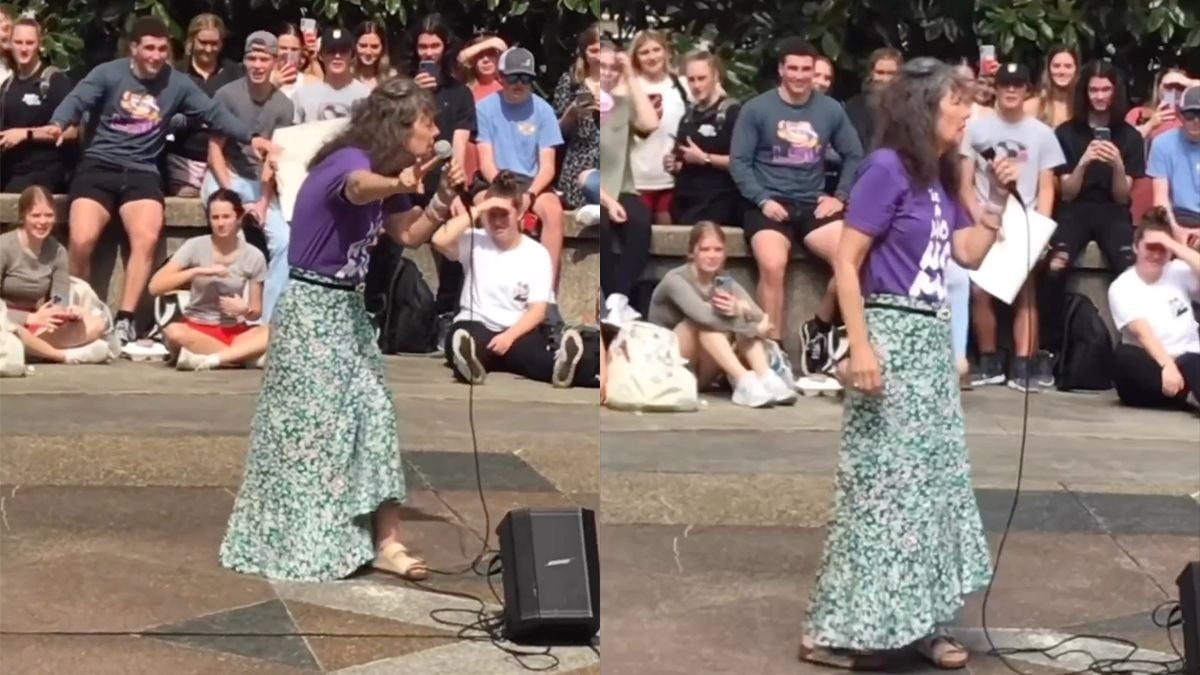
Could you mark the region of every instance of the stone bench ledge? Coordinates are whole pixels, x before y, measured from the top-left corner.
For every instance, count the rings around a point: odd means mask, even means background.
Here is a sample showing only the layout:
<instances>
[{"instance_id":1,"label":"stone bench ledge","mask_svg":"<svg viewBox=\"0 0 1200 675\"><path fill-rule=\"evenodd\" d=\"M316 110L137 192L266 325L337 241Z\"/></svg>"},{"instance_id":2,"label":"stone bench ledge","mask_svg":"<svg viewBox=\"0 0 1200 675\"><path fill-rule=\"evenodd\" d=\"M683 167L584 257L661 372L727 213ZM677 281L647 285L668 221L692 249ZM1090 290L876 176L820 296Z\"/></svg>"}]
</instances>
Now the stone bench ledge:
<instances>
[{"instance_id":1,"label":"stone bench ledge","mask_svg":"<svg viewBox=\"0 0 1200 675\"><path fill-rule=\"evenodd\" d=\"M651 255L663 257L686 258L688 242L691 226L677 225L653 225ZM740 227L723 227L727 241L726 246L727 256L731 258L752 258L752 252ZM1104 260L1097 245L1093 241L1088 247L1077 263L1075 269L1096 270L1107 270ZM792 252L792 260L809 260L813 256L802 246L794 246Z\"/></svg>"},{"instance_id":2,"label":"stone bench ledge","mask_svg":"<svg viewBox=\"0 0 1200 675\"><path fill-rule=\"evenodd\" d=\"M204 214L203 203L199 198L183 197L165 197L164 223L169 227L207 229L207 224ZM0 194L0 225L12 225L17 223L17 205L19 194ZM578 224L575 220L573 212L567 212L564 225L566 238L596 238L595 228L586 228ZM54 195L59 224L67 222L69 207L68 195Z\"/></svg>"}]
</instances>

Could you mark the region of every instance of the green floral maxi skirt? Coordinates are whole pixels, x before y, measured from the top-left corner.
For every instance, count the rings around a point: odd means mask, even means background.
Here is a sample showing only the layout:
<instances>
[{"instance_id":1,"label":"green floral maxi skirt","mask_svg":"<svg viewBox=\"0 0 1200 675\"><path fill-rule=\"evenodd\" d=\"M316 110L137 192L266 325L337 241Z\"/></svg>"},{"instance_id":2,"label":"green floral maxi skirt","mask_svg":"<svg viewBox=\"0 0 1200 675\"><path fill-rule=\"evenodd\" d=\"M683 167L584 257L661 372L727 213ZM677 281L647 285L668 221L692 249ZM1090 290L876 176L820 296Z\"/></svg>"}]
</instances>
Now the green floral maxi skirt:
<instances>
[{"instance_id":1,"label":"green floral maxi skirt","mask_svg":"<svg viewBox=\"0 0 1200 675\"><path fill-rule=\"evenodd\" d=\"M903 296L879 295L867 299L866 318L871 341L877 348L884 386L880 398L847 391L835 492L835 508L808 613L806 634L819 646L859 650L884 650L904 647L934 632L936 625L952 620L962 606L964 596L986 585L991 573L989 552L970 478L958 378L952 359L948 311Z\"/></svg>"},{"instance_id":2,"label":"green floral maxi skirt","mask_svg":"<svg viewBox=\"0 0 1200 675\"><path fill-rule=\"evenodd\" d=\"M387 500L404 500L406 490L397 437L397 420L393 398L385 382L383 363L361 293L350 288L332 288L302 280L303 272L294 272L277 310L263 384L252 425L246 471L220 551L222 566L275 579L321 581L341 579L373 560L372 513Z\"/></svg>"}]
</instances>

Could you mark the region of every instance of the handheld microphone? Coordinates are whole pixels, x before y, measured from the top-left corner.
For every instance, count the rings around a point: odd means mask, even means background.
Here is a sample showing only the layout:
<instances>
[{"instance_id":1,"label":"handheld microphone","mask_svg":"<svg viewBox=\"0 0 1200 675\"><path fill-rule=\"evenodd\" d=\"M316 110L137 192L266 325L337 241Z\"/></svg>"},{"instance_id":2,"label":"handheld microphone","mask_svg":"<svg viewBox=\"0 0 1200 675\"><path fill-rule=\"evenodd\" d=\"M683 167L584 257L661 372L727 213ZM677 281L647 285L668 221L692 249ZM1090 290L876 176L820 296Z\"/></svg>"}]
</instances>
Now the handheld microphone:
<instances>
[{"instance_id":1,"label":"handheld microphone","mask_svg":"<svg viewBox=\"0 0 1200 675\"><path fill-rule=\"evenodd\" d=\"M1019 192L1015 181L1010 181L1005 186L1009 193L1018 203L1023 209L1027 208ZM996 154L994 148L989 146L981 149L976 148L977 153L990 164L995 158Z\"/></svg>"},{"instance_id":2,"label":"handheld microphone","mask_svg":"<svg viewBox=\"0 0 1200 675\"><path fill-rule=\"evenodd\" d=\"M452 144L448 141L444 139L435 142L434 147L434 152L439 162L449 161L453 154L453 149ZM465 206L469 206L467 203L467 185L463 185L455 188L456 195L461 198Z\"/></svg>"},{"instance_id":3,"label":"handheld microphone","mask_svg":"<svg viewBox=\"0 0 1200 675\"><path fill-rule=\"evenodd\" d=\"M434 147L434 151L439 160L446 160L450 159L453 153L452 144L448 141L443 139L435 142Z\"/></svg>"}]
</instances>

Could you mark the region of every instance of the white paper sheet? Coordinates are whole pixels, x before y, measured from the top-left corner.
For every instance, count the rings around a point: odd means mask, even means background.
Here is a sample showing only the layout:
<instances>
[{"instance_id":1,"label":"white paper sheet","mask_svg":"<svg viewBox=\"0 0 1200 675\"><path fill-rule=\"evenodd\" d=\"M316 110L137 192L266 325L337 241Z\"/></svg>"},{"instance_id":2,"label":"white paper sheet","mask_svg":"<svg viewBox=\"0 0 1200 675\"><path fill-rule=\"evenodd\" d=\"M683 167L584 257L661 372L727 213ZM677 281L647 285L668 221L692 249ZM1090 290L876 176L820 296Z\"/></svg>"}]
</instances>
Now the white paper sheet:
<instances>
[{"instance_id":1,"label":"white paper sheet","mask_svg":"<svg viewBox=\"0 0 1200 675\"><path fill-rule=\"evenodd\" d=\"M301 185L308 175L307 164L326 141L341 131L347 123L348 118L339 118L330 120L308 123L276 129L271 140L282 148L276 176L280 205L285 219L291 223L296 199Z\"/></svg>"},{"instance_id":2,"label":"white paper sheet","mask_svg":"<svg viewBox=\"0 0 1200 675\"><path fill-rule=\"evenodd\" d=\"M1002 217L1002 238L994 244L978 270L969 271L971 281L994 297L1011 305L1033 267L1039 262L1045 248L1057 226L1055 221L1032 210L1025 212L1015 199L1011 198Z\"/></svg>"}]
</instances>

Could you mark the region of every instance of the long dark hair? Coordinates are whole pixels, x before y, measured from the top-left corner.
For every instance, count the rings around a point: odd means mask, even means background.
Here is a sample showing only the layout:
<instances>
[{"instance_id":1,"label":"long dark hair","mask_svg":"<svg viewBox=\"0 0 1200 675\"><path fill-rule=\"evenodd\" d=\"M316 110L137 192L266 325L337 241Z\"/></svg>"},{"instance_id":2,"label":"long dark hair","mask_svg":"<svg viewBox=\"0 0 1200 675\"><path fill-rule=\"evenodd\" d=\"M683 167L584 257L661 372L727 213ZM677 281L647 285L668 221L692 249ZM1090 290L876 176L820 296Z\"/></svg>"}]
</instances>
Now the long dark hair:
<instances>
[{"instance_id":1,"label":"long dark hair","mask_svg":"<svg viewBox=\"0 0 1200 675\"><path fill-rule=\"evenodd\" d=\"M443 79L452 78L457 71L457 57L460 50L459 41L441 14L433 13L422 18L416 25L411 34L411 45L408 55L409 62L407 72L411 75L416 75L420 60L416 52L416 47L419 36L423 34L435 35L441 39L444 46L442 58L439 64L439 71Z\"/></svg>"},{"instance_id":2,"label":"long dark hair","mask_svg":"<svg viewBox=\"0 0 1200 675\"><path fill-rule=\"evenodd\" d=\"M1091 105L1088 90L1088 84L1092 78L1100 78L1108 80L1113 86L1113 94L1109 108L1110 126L1115 125L1124 119L1128 109L1128 103L1124 81L1117 69L1108 60L1092 60L1078 70L1074 94L1072 123L1083 130L1089 128L1089 116Z\"/></svg>"},{"instance_id":3,"label":"long dark hair","mask_svg":"<svg viewBox=\"0 0 1200 675\"><path fill-rule=\"evenodd\" d=\"M941 101L947 94L955 94L970 98L971 93L969 81L950 66L934 58L922 57L906 63L901 69L896 79L879 92L880 102L876 109L876 130L874 148L892 148L899 156L913 183L924 188L940 180L944 189L953 194L957 188L961 171L957 147L951 152L943 152L938 143L937 132Z\"/></svg>"},{"instance_id":4,"label":"long dark hair","mask_svg":"<svg viewBox=\"0 0 1200 675\"><path fill-rule=\"evenodd\" d=\"M313 156L308 165L310 171L336 151L349 147L361 148L368 153L373 171L386 175L396 175L416 159L406 150L406 142L413 126L424 116L436 117L436 108L432 94L407 77L393 77L381 81L367 97L354 106L347 124L339 134L330 140Z\"/></svg>"}]
</instances>

